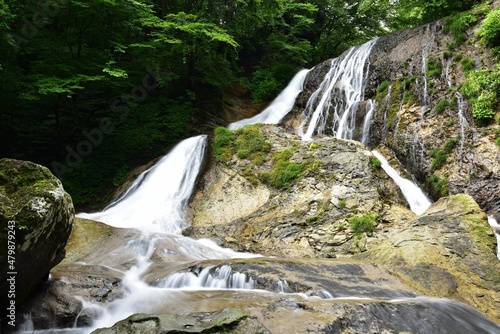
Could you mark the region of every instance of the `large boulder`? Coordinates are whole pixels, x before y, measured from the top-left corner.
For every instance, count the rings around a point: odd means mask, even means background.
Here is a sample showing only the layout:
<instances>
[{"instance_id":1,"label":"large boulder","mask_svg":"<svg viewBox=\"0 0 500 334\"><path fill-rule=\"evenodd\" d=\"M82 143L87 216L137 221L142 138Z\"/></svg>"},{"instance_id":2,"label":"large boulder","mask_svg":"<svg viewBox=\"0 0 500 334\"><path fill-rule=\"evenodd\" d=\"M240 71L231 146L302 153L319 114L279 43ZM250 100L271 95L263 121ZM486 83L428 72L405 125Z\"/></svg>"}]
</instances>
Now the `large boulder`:
<instances>
[{"instance_id":1,"label":"large boulder","mask_svg":"<svg viewBox=\"0 0 500 334\"><path fill-rule=\"evenodd\" d=\"M64 259L65 253L65 247L70 234L74 217L74 209L71 198L64 190L60 181L45 167L29 162L10 159L0 159L0 223L3 227L0 233L0 258L1 268L0 291L11 291L15 298L5 298L1 298L2 317L4 317L6 308L15 299L16 306L23 302L33 289L43 280L47 278L51 269ZM11 315L8 320L14 320ZM10 311L8 315L16 313Z\"/></svg>"},{"instance_id":2,"label":"large boulder","mask_svg":"<svg viewBox=\"0 0 500 334\"><path fill-rule=\"evenodd\" d=\"M381 264L393 271L398 273L398 277L421 293L430 296L451 298L470 305L496 322L500 321L500 265L496 255L496 241L485 214L471 196L462 194L443 198L431 205L425 214L409 222L404 222L392 228L384 241L358 257L364 261Z\"/></svg>"}]
</instances>

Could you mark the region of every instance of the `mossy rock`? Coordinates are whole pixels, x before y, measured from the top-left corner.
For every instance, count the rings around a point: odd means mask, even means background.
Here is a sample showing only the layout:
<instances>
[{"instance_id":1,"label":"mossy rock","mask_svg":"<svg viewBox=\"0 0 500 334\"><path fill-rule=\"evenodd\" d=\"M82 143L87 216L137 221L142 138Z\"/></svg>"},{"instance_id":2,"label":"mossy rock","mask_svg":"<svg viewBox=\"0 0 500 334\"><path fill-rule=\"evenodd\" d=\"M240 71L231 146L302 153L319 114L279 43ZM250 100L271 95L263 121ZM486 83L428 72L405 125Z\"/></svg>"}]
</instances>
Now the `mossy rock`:
<instances>
[{"instance_id":1,"label":"mossy rock","mask_svg":"<svg viewBox=\"0 0 500 334\"><path fill-rule=\"evenodd\" d=\"M71 198L64 190L60 181L46 168L31 162L8 159L0 159L0 223L2 227L0 234L0 241L3 245L7 245L8 241L15 243L15 252L7 253L7 247L1 247L0 257L3 273L12 272L17 272L16 281L16 301L19 305L43 278L47 277L51 268L57 264L64 258L66 242L70 234L74 215L74 210ZM1 291L7 291L7 283L5 279L0 284ZM7 254L15 258L13 262L7 262ZM8 301L4 299L1 306L5 305Z\"/></svg>"}]
</instances>

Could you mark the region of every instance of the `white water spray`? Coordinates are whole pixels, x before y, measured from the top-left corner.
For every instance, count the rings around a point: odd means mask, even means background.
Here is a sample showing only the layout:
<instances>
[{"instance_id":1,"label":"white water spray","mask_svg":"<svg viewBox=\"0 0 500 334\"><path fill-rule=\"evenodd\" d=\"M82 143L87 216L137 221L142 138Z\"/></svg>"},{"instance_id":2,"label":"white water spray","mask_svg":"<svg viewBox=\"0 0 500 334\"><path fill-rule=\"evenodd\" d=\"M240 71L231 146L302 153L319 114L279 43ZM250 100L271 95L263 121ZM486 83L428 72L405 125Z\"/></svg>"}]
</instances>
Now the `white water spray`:
<instances>
[{"instance_id":1,"label":"white water spray","mask_svg":"<svg viewBox=\"0 0 500 334\"><path fill-rule=\"evenodd\" d=\"M180 273L174 273L156 282L157 287L195 290L206 289L252 289L256 282L246 274L238 272L233 272L231 265L224 265L216 267L207 267L200 269L196 268L191 271Z\"/></svg>"},{"instance_id":2,"label":"white water spray","mask_svg":"<svg viewBox=\"0 0 500 334\"><path fill-rule=\"evenodd\" d=\"M251 118L245 119L229 124L228 129L235 130L247 125L259 123L274 124L278 124L292 109L295 103L295 101L298 95L303 89L303 84L306 77L310 70L304 69L297 73L287 86L271 103L267 108L257 115Z\"/></svg>"},{"instance_id":3,"label":"white water spray","mask_svg":"<svg viewBox=\"0 0 500 334\"><path fill-rule=\"evenodd\" d=\"M352 48L345 52L339 57L332 60L330 69L319 87L311 96L302 115L303 120L297 130L298 134L305 140L310 140L315 132L319 134L323 133L330 114L330 109L333 109L333 133L337 138L344 139L352 139L356 114L359 104L364 99L364 88L368 71L369 63L367 62L369 54L378 39L374 39L360 46ZM332 98L335 103L332 103Z\"/></svg>"},{"instance_id":4,"label":"white water spray","mask_svg":"<svg viewBox=\"0 0 500 334\"><path fill-rule=\"evenodd\" d=\"M377 151L372 151L374 156L381 161L383 169L394 181L400 188L411 209L415 214L420 215L424 213L430 205L432 203L430 201L420 188L413 182L400 176L398 172L392 167L390 165L386 159Z\"/></svg>"},{"instance_id":5,"label":"white water spray","mask_svg":"<svg viewBox=\"0 0 500 334\"><path fill-rule=\"evenodd\" d=\"M376 101L369 99L367 103L364 121L363 124L362 140L361 141L364 145L368 145L369 140L370 136L370 130L371 122L374 111L377 107L377 105Z\"/></svg>"},{"instance_id":6,"label":"white water spray","mask_svg":"<svg viewBox=\"0 0 500 334\"><path fill-rule=\"evenodd\" d=\"M104 211L90 214L81 213L76 216L103 222L114 227L135 228L143 231L169 233L173 234L178 233L187 226L184 217L184 209L190 196L197 176L202 163L206 142L206 136L200 136L187 139L183 141L151 168L141 174L137 180L120 199L110 204Z\"/></svg>"},{"instance_id":7,"label":"white water spray","mask_svg":"<svg viewBox=\"0 0 500 334\"><path fill-rule=\"evenodd\" d=\"M490 216L488 216L488 221L492 229L495 234L497 241L497 257L500 261L500 226L494 217Z\"/></svg>"}]
</instances>

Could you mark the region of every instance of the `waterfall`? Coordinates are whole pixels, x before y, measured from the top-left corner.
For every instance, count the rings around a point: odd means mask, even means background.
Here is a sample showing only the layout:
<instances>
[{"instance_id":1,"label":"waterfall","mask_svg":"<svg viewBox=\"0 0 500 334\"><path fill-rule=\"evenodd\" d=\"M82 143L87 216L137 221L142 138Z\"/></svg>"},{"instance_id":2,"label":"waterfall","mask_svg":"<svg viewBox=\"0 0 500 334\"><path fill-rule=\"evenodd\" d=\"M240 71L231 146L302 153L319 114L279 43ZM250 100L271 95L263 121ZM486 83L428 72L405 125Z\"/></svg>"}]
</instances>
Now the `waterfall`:
<instances>
[{"instance_id":1,"label":"waterfall","mask_svg":"<svg viewBox=\"0 0 500 334\"><path fill-rule=\"evenodd\" d=\"M184 208L190 195L203 160L207 136L203 135L184 140L179 144L167 155L160 160L152 167L141 174L125 194L112 203L101 212L88 214L80 213L77 217L100 221L115 227L132 228L154 232L177 233L187 226L184 217Z\"/></svg>"},{"instance_id":2,"label":"waterfall","mask_svg":"<svg viewBox=\"0 0 500 334\"><path fill-rule=\"evenodd\" d=\"M492 229L495 234L497 241L497 257L500 261L500 226L494 217L490 216L488 216L488 221Z\"/></svg>"},{"instance_id":3,"label":"waterfall","mask_svg":"<svg viewBox=\"0 0 500 334\"><path fill-rule=\"evenodd\" d=\"M372 48L378 39L374 39L360 46L354 47L345 52L339 57L332 60L330 69L316 91L312 93L301 116L302 121L297 130L298 134L305 140L310 140L314 133L322 134L325 130L327 122L330 117L330 109L333 119L332 131L334 136L341 139L352 139L355 123L356 113L360 103L364 97L364 90L369 64L367 61ZM335 103L330 102L334 100Z\"/></svg>"},{"instance_id":4,"label":"waterfall","mask_svg":"<svg viewBox=\"0 0 500 334\"><path fill-rule=\"evenodd\" d=\"M368 145L369 142L370 128L372 117L374 110L376 110L376 101L369 99L367 103L365 116L363 124L362 140L361 141L364 145Z\"/></svg>"},{"instance_id":5,"label":"waterfall","mask_svg":"<svg viewBox=\"0 0 500 334\"><path fill-rule=\"evenodd\" d=\"M460 145L459 152L461 158L463 154L465 136L465 129L469 127L469 124L464 114L465 104L463 95L453 85L452 80L450 74L450 68L452 60L450 58L446 64L446 69L444 75L449 88L455 90L455 96L457 99L458 109L457 116L459 121L460 129Z\"/></svg>"},{"instance_id":6,"label":"waterfall","mask_svg":"<svg viewBox=\"0 0 500 334\"><path fill-rule=\"evenodd\" d=\"M411 209L415 214L420 215L424 213L431 203L430 201L420 188L413 182L400 176L396 170L390 166L388 162L380 153L376 151L372 151L374 156L381 161L383 169L394 181L400 188Z\"/></svg>"},{"instance_id":7,"label":"waterfall","mask_svg":"<svg viewBox=\"0 0 500 334\"><path fill-rule=\"evenodd\" d=\"M228 127L228 129L233 130L252 124L260 123L275 124L279 123L292 109L295 103L295 101L298 95L303 89L304 81L310 70L306 69L303 69L296 74L287 86L271 103L267 108L257 115L251 118L245 119L232 123Z\"/></svg>"}]
</instances>

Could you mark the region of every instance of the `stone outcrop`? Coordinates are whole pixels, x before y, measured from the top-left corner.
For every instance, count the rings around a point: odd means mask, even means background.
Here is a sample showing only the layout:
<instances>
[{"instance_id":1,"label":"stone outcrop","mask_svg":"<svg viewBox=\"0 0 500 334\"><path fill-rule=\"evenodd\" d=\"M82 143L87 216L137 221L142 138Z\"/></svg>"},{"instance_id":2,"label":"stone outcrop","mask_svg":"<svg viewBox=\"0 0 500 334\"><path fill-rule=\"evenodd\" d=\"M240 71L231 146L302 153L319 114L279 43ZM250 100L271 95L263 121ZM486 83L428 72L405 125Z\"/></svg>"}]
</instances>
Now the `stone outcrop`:
<instances>
[{"instance_id":1,"label":"stone outcrop","mask_svg":"<svg viewBox=\"0 0 500 334\"><path fill-rule=\"evenodd\" d=\"M210 313L195 313L188 315L183 315L165 314L159 315L137 314L133 315L109 328L95 330L91 334L111 334L134 333L160 333L164 334L171 333L240 333L246 334L263 333L271 333L257 321L248 317L248 315L241 309L236 309L232 308Z\"/></svg>"},{"instance_id":2,"label":"stone outcrop","mask_svg":"<svg viewBox=\"0 0 500 334\"><path fill-rule=\"evenodd\" d=\"M464 302L485 314L496 322L500 321L500 263L496 257L496 241L485 214L470 196L461 194L443 198L435 203L421 216L411 221L394 226L387 235L387 239L367 252L358 256L362 259L377 262L398 273L400 278L421 293L425 295L450 298Z\"/></svg>"},{"instance_id":3,"label":"stone outcrop","mask_svg":"<svg viewBox=\"0 0 500 334\"><path fill-rule=\"evenodd\" d=\"M0 258L2 269L0 284L0 291L10 291L5 275L9 272L17 272L15 279L15 299L18 306L40 282L48 277L49 271L65 257L65 247L70 234L74 215L74 210L71 198L64 190L60 181L46 168L30 162L8 159L0 159L0 223L3 227L0 236L1 249ZM7 249L8 242L16 245L14 252L8 258ZM8 301L4 296L1 303L3 311Z\"/></svg>"},{"instance_id":4,"label":"stone outcrop","mask_svg":"<svg viewBox=\"0 0 500 334\"><path fill-rule=\"evenodd\" d=\"M225 246L241 251L247 251L268 255L279 255L301 257L338 257L349 256L366 250L369 244L376 241L390 225L401 220L409 220L415 216L404 205L404 200L397 187L382 169L372 166L375 157L361 144L354 141L345 141L327 137L318 139L313 142L302 142L298 136L286 132L279 126L256 126L270 146L263 163L258 165L247 159L240 159L235 152L227 163L211 163L190 203L191 227L183 233L199 238L208 237ZM260 174L269 172L274 157L286 150L292 152L291 163L302 164L303 172L283 189L264 183ZM374 215L375 231L354 233L349 222L352 216Z\"/></svg>"}]
</instances>

